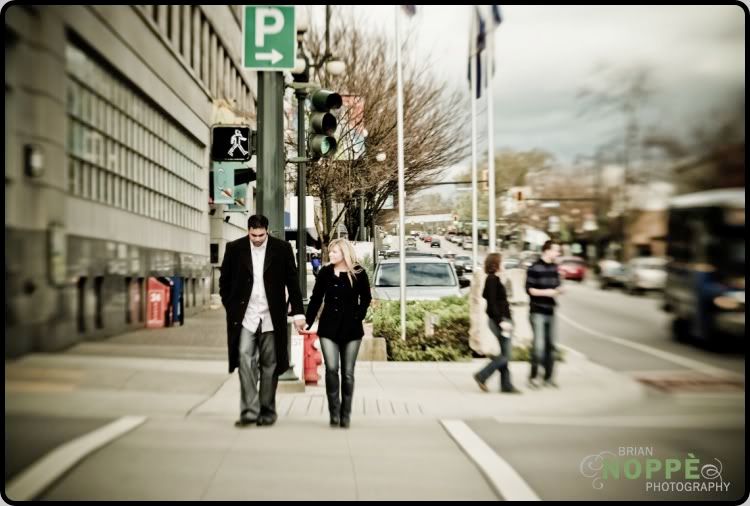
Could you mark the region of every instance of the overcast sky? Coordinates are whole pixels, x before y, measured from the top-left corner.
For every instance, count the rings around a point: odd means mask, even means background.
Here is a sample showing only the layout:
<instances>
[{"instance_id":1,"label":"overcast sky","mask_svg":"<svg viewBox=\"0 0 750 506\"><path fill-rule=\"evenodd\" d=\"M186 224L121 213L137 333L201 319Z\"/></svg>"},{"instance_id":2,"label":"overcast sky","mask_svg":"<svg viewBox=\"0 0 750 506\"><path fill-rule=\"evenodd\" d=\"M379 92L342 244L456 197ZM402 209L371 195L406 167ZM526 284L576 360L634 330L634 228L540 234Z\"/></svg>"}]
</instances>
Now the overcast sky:
<instances>
[{"instance_id":1,"label":"overcast sky","mask_svg":"<svg viewBox=\"0 0 750 506\"><path fill-rule=\"evenodd\" d=\"M496 32L496 73L493 87L496 149L506 148L521 149L542 148L551 152L564 162L572 161L577 154L593 154L597 147L609 141L622 125L621 119L579 117L580 103L576 98L579 88L592 81L593 68L601 62L617 69L643 65L651 67L655 91L643 124L657 124L674 131L700 121L710 109L723 105L735 90L744 90L745 28L744 12L737 6L527 6L508 5L502 7L503 22ZM434 76L469 92L466 82L467 57L471 7L467 6L418 6L418 14L411 19L402 14L402 28L416 36L416 56L435 61ZM394 33L394 6L337 6L333 10L353 9L373 26ZM323 6L316 6L315 17L324 12Z\"/></svg>"}]
</instances>

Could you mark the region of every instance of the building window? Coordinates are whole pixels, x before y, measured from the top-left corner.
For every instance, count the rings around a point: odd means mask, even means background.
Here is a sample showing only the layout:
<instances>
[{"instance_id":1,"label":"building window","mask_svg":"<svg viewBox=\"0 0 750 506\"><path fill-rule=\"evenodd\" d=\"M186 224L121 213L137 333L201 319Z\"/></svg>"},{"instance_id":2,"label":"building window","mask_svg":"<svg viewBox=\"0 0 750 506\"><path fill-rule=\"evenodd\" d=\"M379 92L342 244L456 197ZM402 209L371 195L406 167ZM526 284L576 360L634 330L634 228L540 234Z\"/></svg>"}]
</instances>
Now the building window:
<instances>
[{"instance_id":1,"label":"building window","mask_svg":"<svg viewBox=\"0 0 750 506\"><path fill-rule=\"evenodd\" d=\"M210 263L211 263L215 264L219 262L219 247L218 243L211 243L210 246Z\"/></svg>"},{"instance_id":2,"label":"building window","mask_svg":"<svg viewBox=\"0 0 750 506\"><path fill-rule=\"evenodd\" d=\"M68 189L72 194L159 219L157 202L161 201L158 194L185 203L184 214L188 215L190 209L200 210L202 206L186 199L193 192L199 192L205 185L202 167L206 146L188 134L173 120L165 116L150 99L128 82L126 78L110 69L93 54L71 42L66 47L68 135L67 143L68 159ZM165 221L186 226L190 221L184 217L178 219L174 208L165 213ZM200 11L184 11L180 5L170 12L181 14L175 18L180 23L186 13L195 12L200 15ZM166 6L159 6L155 11L160 17ZM181 33L180 40L190 35Z\"/></svg>"}]
</instances>

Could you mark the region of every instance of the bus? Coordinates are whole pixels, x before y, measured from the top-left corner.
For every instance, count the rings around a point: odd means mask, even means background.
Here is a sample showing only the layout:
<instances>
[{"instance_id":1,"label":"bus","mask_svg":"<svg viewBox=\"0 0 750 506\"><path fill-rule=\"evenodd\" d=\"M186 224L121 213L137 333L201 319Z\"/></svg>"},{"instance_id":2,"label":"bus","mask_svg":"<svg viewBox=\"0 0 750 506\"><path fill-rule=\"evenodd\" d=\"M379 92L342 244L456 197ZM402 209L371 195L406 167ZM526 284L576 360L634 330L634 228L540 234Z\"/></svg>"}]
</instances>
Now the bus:
<instances>
[{"instance_id":1,"label":"bus","mask_svg":"<svg viewBox=\"0 0 750 506\"><path fill-rule=\"evenodd\" d=\"M701 342L715 344L728 338L740 339L744 336L745 318L745 188L734 188L706 191L678 196L671 199L668 211L667 255L669 259L663 308L674 315L673 332L675 338L682 341L692 339Z\"/></svg>"}]
</instances>

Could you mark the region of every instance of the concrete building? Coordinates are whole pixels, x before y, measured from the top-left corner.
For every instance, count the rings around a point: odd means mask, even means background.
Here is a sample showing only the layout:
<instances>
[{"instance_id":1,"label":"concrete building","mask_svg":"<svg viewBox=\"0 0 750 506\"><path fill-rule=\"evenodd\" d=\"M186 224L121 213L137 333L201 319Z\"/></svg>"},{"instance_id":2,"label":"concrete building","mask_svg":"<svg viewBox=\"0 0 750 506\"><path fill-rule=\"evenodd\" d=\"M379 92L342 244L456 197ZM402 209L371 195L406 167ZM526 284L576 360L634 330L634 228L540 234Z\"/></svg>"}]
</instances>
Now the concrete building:
<instances>
[{"instance_id":1,"label":"concrete building","mask_svg":"<svg viewBox=\"0 0 750 506\"><path fill-rule=\"evenodd\" d=\"M183 306L186 317L210 304L212 268L219 265L226 242L246 233L246 218L238 214L226 224L221 207L209 215L208 196L210 128L213 123L243 123L255 128L257 74L241 69L242 24L240 6L29 6L16 4L5 8L5 111L6 358L32 351L56 351L82 340L96 339L145 325L147 306L146 288L149 277L180 277L184 282Z\"/></svg>"}]
</instances>

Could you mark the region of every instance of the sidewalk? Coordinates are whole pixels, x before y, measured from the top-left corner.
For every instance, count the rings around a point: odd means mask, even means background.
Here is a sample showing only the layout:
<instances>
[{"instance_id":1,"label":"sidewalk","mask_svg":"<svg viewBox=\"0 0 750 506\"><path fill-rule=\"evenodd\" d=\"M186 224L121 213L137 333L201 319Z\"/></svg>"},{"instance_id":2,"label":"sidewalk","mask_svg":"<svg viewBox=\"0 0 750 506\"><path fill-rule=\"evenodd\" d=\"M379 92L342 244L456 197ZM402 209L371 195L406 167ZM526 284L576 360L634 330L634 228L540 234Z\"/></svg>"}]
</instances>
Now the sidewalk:
<instances>
[{"instance_id":1,"label":"sidewalk","mask_svg":"<svg viewBox=\"0 0 750 506\"><path fill-rule=\"evenodd\" d=\"M358 362L356 372L356 386L351 429L329 428L324 385L308 386L304 393L277 394L278 422L272 427L234 428L239 406L239 382L236 374L227 375L225 358L192 360L117 355L123 345L155 350L212 349L225 353L213 336L223 329L223 311L197 314L181 328L136 331L102 343L87 343L62 354L34 354L6 363L6 416L23 414L48 420L51 428L60 416L102 420L131 415L147 416L145 423L89 454L40 496L45 499L186 499L343 499L496 500L498 495L442 426L440 420L537 415L584 415L589 410L635 401L645 395L642 387L625 376L593 364L580 354L566 353L566 362L555 366L560 389L527 390L528 363L511 362L512 375L522 396L480 392L471 375L486 362L438 363ZM498 390L499 377L492 377L487 385ZM92 356L90 344L98 345L103 354Z\"/></svg>"}]
</instances>

